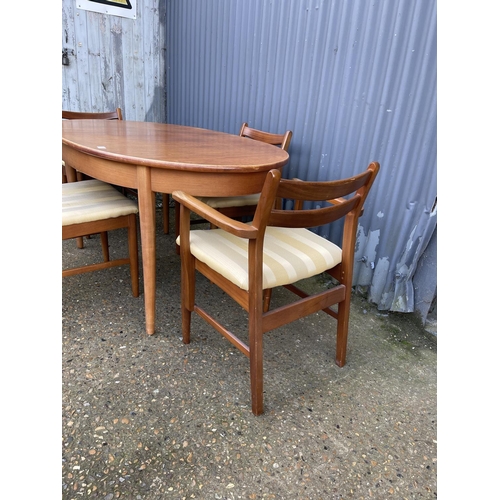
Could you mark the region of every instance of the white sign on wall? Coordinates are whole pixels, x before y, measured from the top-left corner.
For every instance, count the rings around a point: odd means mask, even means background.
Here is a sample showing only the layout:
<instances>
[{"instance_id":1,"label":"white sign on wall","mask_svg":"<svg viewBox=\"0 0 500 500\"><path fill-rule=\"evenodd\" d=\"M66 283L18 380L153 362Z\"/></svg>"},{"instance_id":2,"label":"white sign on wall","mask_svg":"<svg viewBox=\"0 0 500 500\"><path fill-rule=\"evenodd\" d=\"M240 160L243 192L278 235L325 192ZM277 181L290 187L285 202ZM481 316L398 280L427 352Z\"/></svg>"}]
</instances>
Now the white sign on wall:
<instances>
[{"instance_id":1,"label":"white sign on wall","mask_svg":"<svg viewBox=\"0 0 500 500\"><path fill-rule=\"evenodd\" d=\"M136 19L136 4L137 0L76 0L76 7L85 10L129 18Z\"/></svg>"}]
</instances>

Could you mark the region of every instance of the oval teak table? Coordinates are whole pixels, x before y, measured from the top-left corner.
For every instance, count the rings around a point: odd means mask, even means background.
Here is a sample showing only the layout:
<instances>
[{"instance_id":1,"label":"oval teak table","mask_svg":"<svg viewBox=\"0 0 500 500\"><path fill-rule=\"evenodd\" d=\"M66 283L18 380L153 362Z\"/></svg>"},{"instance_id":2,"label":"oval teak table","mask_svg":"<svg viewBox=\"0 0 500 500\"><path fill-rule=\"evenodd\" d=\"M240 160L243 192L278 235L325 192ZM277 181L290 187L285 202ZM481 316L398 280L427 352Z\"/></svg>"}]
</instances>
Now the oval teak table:
<instances>
[{"instance_id":1,"label":"oval teak table","mask_svg":"<svg viewBox=\"0 0 500 500\"><path fill-rule=\"evenodd\" d=\"M280 169L288 162L288 152L268 144L234 135L200 128L149 122L94 120L62 120L62 158L65 162L69 182L76 180L76 170L109 183L138 190L144 289L146 332L152 335L155 331L156 279L155 222L155 192L170 193L178 189L196 196L236 196L260 192L268 171L274 168Z\"/></svg>"}]
</instances>

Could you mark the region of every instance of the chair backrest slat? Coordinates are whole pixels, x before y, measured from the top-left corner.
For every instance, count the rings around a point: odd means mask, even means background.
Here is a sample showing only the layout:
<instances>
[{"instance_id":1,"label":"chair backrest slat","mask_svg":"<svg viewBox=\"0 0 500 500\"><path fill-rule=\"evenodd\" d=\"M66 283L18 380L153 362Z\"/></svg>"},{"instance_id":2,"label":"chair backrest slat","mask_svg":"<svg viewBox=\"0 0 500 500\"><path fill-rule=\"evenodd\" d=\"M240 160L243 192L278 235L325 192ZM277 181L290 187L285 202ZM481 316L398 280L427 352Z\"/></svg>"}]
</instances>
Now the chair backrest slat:
<instances>
[{"instance_id":1,"label":"chair backrest slat","mask_svg":"<svg viewBox=\"0 0 500 500\"><path fill-rule=\"evenodd\" d=\"M279 186L277 195L283 198L307 201L318 201L327 200L344 197L354 192L365 184L372 171L368 170L353 177L336 181L306 181L294 179L282 179Z\"/></svg>"},{"instance_id":2,"label":"chair backrest slat","mask_svg":"<svg viewBox=\"0 0 500 500\"><path fill-rule=\"evenodd\" d=\"M343 200L337 204L320 208L301 210L273 210L270 217L268 225L282 227L307 227L307 228L325 225L340 219L348 214L348 213L357 209L361 202L361 195L355 194L352 198Z\"/></svg>"},{"instance_id":3,"label":"chair backrest slat","mask_svg":"<svg viewBox=\"0 0 500 500\"><path fill-rule=\"evenodd\" d=\"M62 119L72 120L75 119L93 119L116 120L122 120L122 115L121 108L116 108L116 110L108 112L81 112L62 110Z\"/></svg>"},{"instance_id":4,"label":"chair backrest slat","mask_svg":"<svg viewBox=\"0 0 500 500\"><path fill-rule=\"evenodd\" d=\"M305 201L316 202L318 208L302 210L286 210L274 208L270 213L267 225L286 227L314 227L330 223L343 217L351 212L358 218L369 190L379 169L379 164L373 161L368 167L366 171L350 178L336 181L304 181L296 179L281 179L275 197L300 201L300 207ZM254 222L259 226L259 221Z\"/></svg>"},{"instance_id":5,"label":"chair backrest slat","mask_svg":"<svg viewBox=\"0 0 500 500\"><path fill-rule=\"evenodd\" d=\"M249 127L245 121L242 125L240 132L240 136L263 142L281 147L283 150L288 151L292 136L292 131L287 131L283 134L277 134L259 130Z\"/></svg>"}]
</instances>

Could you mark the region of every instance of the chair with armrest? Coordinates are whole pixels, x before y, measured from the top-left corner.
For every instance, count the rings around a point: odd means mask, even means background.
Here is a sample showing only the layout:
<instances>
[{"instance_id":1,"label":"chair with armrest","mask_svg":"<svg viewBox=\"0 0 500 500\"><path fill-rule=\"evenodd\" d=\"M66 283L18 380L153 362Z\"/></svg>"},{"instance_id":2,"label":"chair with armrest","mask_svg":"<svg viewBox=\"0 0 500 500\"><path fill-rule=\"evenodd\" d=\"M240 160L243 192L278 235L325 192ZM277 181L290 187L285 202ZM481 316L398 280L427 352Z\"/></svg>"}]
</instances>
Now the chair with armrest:
<instances>
[{"instance_id":1,"label":"chair with armrest","mask_svg":"<svg viewBox=\"0 0 500 500\"><path fill-rule=\"evenodd\" d=\"M134 201L129 199L109 184L95 179L62 184L62 240L100 233L101 237L101 244L103 251L103 262L62 270L62 277L119 266L129 265L130 269L133 297L138 297L139 293L138 270L138 255L137 222L138 204ZM127 228L128 234L128 257L110 260L107 232L118 228Z\"/></svg>"},{"instance_id":2,"label":"chair with armrest","mask_svg":"<svg viewBox=\"0 0 500 500\"><path fill-rule=\"evenodd\" d=\"M358 217L379 169L378 162L372 162L364 172L349 178L335 181L317 182L283 179L277 169L268 173L252 222L244 223L230 218L196 198L180 191L174 191L173 198L180 203L180 235L177 240L180 244L181 264L181 300L183 343L190 343L191 312L197 313L250 359L251 397L253 414L258 415L264 411L263 396L263 334L318 311L322 310L337 319L336 364L341 367L345 364L354 258ZM216 314L206 312L195 298L195 272L200 272L242 306L248 312L248 345L216 319ZM281 285L300 297L287 305L265 311L263 303L264 291ZM295 282L323 273L329 273L339 284L310 296L298 288ZM331 223L335 221L343 222L342 243L338 246L307 229ZM274 204L277 198L314 202L315 209L284 210ZM212 230L190 230L190 210L219 227ZM335 311L330 307L337 304Z\"/></svg>"},{"instance_id":3,"label":"chair with armrest","mask_svg":"<svg viewBox=\"0 0 500 500\"><path fill-rule=\"evenodd\" d=\"M197 197L209 206L230 217L238 219L245 216L253 216L260 196L260 193L250 195L229 197ZM280 147L284 150L288 151L292 136L292 131L287 131L283 134L277 134L264 131L249 127L245 121L241 126L239 136L263 142ZM176 233L176 238L179 234L179 204L175 201ZM192 219L191 224L207 223L206 219ZM164 199L163 204L168 203L168 198Z\"/></svg>"}]
</instances>

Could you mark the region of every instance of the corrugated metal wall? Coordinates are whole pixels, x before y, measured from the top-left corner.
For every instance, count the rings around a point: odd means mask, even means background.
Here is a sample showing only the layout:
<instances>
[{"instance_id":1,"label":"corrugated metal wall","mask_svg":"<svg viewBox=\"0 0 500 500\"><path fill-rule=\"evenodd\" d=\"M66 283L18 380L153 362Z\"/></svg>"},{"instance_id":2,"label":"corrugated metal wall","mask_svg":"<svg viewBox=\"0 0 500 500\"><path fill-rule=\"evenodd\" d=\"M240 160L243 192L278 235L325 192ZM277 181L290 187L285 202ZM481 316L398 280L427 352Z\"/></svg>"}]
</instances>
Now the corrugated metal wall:
<instances>
[{"instance_id":1,"label":"corrugated metal wall","mask_svg":"<svg viewBox=\"0 0 500 500\"><path fill-rule=\"evenodd\" d=\"M131 120L165 122L165 15L166 5L164 0L142 0L137 3L136 20L77 9L75 0L62 0L62 50L67 49L69 65L62 65L62 109L78 111L107 111L121 106L125 119Z\"/></svg>"},{"instance_id":2,"label":"corrugated metal wall","mask_svg":"<svg viewBox=\"0 0 500 500\"><path fill-rule=\"evenodd\" d=\"M424 319L436 294L435 245L427 245L437 231L436 138L436 0L251 0L167 0L167 122L238 133L241 123L246 120L251 126L277 132L293 129L289 164L284 171L285 177L297 176L306 179L333 179L359 172L373 160L381 162L381 172L369 197L364 216L360 220L355 281L382 310L407 312L418 310ZM328 227L322 235L335 241L340 233Z\"/></svg>"}]
</instances>

